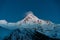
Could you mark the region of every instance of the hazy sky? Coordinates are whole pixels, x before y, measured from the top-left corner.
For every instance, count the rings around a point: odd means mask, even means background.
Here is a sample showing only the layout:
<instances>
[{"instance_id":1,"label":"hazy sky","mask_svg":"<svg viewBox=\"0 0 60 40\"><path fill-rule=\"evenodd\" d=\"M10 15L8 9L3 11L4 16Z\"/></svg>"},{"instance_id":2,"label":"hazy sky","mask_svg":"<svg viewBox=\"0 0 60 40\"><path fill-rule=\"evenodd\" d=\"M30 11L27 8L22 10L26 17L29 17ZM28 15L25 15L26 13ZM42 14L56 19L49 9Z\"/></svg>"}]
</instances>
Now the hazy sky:
<instances>
[{"instance_id":1,"label":"hazy sky","mask_svg":"<svg viewBox=\"0 0 60 40\"><path fill-rule=\"evenodd\" d=\"M17 22L19 20L23 19L25 17L25 13L29 11L32 11L35 15L41 19L48 20L50 20L55 23L60 23L60 0L0 0L0 18L1 20L4 19L8 21L9 22Z\"/></svg>"}]
</instances>

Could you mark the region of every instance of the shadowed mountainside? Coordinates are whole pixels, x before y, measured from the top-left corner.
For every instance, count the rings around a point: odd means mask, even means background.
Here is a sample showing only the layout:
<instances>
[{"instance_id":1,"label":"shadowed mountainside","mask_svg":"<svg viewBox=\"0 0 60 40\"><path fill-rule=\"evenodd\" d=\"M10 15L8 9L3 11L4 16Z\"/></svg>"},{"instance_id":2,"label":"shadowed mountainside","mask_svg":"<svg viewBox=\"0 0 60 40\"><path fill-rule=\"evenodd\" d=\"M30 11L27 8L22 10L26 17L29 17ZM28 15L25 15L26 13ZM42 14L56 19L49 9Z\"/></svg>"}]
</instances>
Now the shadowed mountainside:
<instances>
[{"instance_id":1,"label":"shadowed mountainside","mask_svg":"<svg viewBox=\"0 0 60 40\"><path fill-rule=\"evenodd\" d=\"M13 31L9 36L4 38L4 40L60 40L60 39L52 38L49 37L43 34L36 31L35 31L33 34L31 30L27 31L29 30L24 29L22 33L21 32L19 29L17 29ZM24 32L24 30L25 30L25 31ZM29 31L30 31L30 32L29 33Z\"/></svg>"}]
</instances>

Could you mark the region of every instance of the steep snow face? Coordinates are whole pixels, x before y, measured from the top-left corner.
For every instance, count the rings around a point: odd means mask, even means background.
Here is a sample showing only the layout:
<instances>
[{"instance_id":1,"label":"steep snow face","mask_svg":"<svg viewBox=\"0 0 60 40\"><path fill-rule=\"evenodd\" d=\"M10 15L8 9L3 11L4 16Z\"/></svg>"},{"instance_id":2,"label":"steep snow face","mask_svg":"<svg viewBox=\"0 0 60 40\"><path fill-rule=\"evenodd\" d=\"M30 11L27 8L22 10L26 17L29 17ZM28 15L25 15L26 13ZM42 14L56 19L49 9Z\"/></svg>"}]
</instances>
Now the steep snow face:
<instances>
[{"instance_id":1,"label":"steep snow face","mask_svg":"<svg viewBox=\"0 0 60 40\"><path fill-rule=\"evenodd\" d=\"M27 11L27 16L21 21L20 22L24 23L31 22L35 22L40 19L36 17L33 13L34 12L29 11L28 13Z\"/></svg>"},{"instance_id":2,"label":"steep snow face","mask_svg":"<svg viewBox=\"0 0 60 40\"><path fill-rule=\"evenodd\" d=\"M49 24L49 22L44 20L40 19L33 14L33 12L29 11L28 13L27 11L27 16L22 20L17 22L18 24L22 24L26 23L24 24L29 23L38 23L42 25L47 24Z\"/></svg>"}]
</instances>

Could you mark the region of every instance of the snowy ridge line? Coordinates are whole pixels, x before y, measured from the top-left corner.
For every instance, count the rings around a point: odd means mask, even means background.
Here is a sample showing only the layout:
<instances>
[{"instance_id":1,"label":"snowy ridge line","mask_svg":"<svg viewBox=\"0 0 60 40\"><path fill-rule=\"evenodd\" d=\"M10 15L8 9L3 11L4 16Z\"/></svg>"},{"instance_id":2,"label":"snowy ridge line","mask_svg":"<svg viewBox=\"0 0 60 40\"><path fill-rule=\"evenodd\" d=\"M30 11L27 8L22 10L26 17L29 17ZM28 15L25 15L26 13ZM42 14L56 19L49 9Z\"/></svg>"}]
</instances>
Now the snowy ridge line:
<instances>
[{"instance_id":1,"label":"snowy ridge line","mask_svg":"<svg viewBox=\"0 0 60 40\"><path fill-rule=\"evenodd\" d=\"M4 27L8 29L18 29L16 28L23 30L21 29L25 28L38 31L38 32L45 33L43 34L50 36L48 37L60 38L60 30L59 32L60 28L60 24L54 24L53 22L40 19L33 14L34 13L30 11L26 13L28 14L27 15L23 20L15 22L16 23L8 22L5 20L0 20L0 26Z\"/></svg>"},{"instance_id":2,"label":"snowy ridge line","mask_svg":"<svg viewBox=\"0 0 60 40\"><path fill-rule=\"evenodd\" d=\"M41 25L46 24L52 23L53 24L51 21L47 21L40 19L33 14L34 13L30 11L26 13L28 14L27 15L23 20L15 22L16 23L10 22L12 23L5 21L7 20L0 20L0 25L3 24L4 25L8 25L12 24L13 25L20 24L33 22L34 23L40 23Z\"/></svg>"}]
</instances>

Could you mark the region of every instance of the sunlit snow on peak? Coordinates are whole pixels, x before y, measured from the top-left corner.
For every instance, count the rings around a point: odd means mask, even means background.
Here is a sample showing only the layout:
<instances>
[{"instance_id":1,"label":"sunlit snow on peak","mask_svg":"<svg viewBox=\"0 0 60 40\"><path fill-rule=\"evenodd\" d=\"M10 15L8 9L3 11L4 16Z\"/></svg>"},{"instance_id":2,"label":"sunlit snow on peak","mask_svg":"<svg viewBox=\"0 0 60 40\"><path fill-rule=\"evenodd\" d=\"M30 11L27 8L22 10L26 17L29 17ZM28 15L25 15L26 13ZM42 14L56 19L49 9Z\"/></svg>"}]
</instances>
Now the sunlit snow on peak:
<instances>
[{"instance_id":1,"label":"sunlit snow on peak","mask_svg":"<svg viewBox=\"0 0 60 40\"><path fill-rule=\"evenodd\" d=\"M12 22L10 23L5 20L0 20L0 25L11 26L19 26L23 24L27 24L36 23L42 25L40 26L47 25L51 24L51 22L40 19L34 15L32 11L31 11L27 12L27 13L26 17L22 20L18 21L14 23Z\"/></svg>"}]
</instances>

